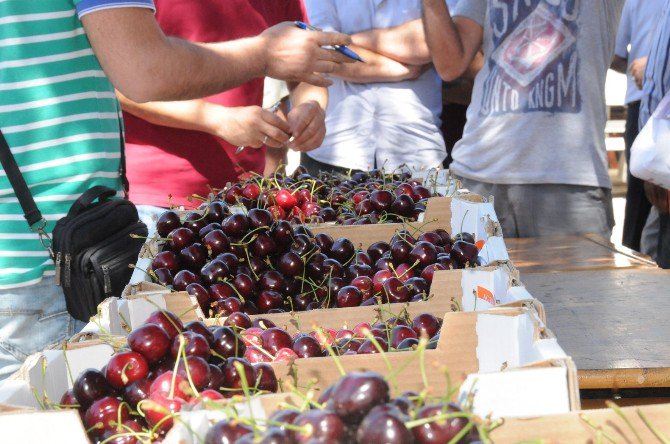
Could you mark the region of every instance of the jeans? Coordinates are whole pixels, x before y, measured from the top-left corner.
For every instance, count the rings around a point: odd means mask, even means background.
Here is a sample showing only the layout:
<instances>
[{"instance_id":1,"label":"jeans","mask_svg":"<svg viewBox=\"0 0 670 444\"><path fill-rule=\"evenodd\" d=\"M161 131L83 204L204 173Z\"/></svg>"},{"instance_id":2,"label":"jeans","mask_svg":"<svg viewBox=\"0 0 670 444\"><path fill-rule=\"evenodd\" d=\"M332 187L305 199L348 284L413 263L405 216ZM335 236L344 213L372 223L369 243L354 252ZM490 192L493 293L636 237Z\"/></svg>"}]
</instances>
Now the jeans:
<instances>
[{"instance_id":1,"label":"jeans","mask_svg":"<svg viewBox=\"0 0 670 444\"><path fill-rule=\"evenodd\" d=\"M464 187L485 197L494 196L494 206L505 237L533 237L557 235L595 233L609 241L614 223L611 190L606 188L561 184L543 184L509 185L486 183L468 179L461 179Z\"/></svg>"},{"instance_id":2,"label":"jeans","mask_svg":"<svg viewBox=\"0 0 670 444\"><path fill-rule=\"evenodd\" d=\"M46 276L37 284L24 287L0 290L0 380L4 379L19 369L23 362L29 355L43 350L48 346L67 339L82 329L86 324L71 317L67 311L62 287L56 286L54 276Z\"/></svg>"}]
</instances>

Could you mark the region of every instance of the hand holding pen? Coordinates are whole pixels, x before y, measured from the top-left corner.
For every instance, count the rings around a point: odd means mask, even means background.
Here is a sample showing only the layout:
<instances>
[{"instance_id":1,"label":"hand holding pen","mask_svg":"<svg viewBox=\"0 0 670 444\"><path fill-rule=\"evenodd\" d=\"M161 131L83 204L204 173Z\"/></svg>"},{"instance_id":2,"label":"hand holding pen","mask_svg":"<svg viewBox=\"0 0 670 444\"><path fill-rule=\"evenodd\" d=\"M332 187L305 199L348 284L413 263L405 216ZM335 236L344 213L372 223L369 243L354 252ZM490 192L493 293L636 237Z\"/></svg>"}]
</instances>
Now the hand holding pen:
<instances>
[{"instance_id":1,"label":"hand holding pen","mask_svg":"<svg viewBox=\"0 0 670 444\"><path fill-rule=\"evenodd\" d=\"M275 113L281 107L283 100L283 98L278 101L268 108L263 109L266 111L268 111L271 113ZM236 155L240 154L245 148L245 146L238 146L235 152ZM268 133L267 135L266 133L262 141L263 145L267 144L269 137ZM289 139L290 143L291 139Z\"/></svg>"},{"instance_id":2,"label":"hand holding pen","mask_svg":"<svg viewBox=\"0 0 670 444\"><path fill-rule=\"evenodd\" d=\"M364 60L357 54L345 45L333 45L324 48L328 49L332 49L356 61L364 63ZM304 30L313 31L323 31L320 29L312 26L301 21L294 21L295 25L299 28Z\"/></svg>"}]
</instances>

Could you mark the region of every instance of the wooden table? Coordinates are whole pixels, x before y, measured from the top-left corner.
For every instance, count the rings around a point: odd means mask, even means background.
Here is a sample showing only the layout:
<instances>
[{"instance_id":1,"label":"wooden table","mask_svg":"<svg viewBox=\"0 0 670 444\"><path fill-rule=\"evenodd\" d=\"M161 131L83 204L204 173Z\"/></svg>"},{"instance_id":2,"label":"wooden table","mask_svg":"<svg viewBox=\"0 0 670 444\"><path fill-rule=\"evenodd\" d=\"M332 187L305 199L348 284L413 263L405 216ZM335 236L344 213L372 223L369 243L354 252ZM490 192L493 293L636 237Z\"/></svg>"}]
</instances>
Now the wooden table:
<instances>
[{"instance_id":1,"label":"wooden table","mask_svg":"<svg viewBox=\"0 0 670 444\"><path fill-rule=\"evenodd\" d=\"M621 246L616 246L596 235L560 236L540 238L506 238L505 242L514 265L521 271L523 277L525 273L544 272L558 272L588 270L598 270L624 268L656 268L655 263L639 253Z\"/></svg>"},{"instance_id":2,"label":"wooden table","mask_svg":"<svg viewBox=\"0 0 670 444\"><path fill-rule=\"evenodd\" d=\"M670 387L670 271L650 268L623 269L553 273L521 273L521 279L531 293L545 305L548 327L554 332L563 348L574 360L578 370L581 389L620 389Z\"/></svg>"}]
</instances>

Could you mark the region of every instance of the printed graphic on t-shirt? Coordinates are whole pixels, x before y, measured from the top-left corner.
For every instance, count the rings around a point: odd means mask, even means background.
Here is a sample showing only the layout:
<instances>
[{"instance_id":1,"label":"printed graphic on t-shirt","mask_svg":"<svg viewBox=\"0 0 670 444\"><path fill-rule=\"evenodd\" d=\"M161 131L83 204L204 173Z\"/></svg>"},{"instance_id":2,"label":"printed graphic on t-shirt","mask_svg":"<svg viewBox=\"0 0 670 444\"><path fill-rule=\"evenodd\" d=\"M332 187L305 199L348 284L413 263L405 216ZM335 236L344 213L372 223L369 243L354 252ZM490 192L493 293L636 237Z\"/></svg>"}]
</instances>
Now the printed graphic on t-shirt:
<instances>
[{"instance_id":1,"label":"printed graphic on t-shirt","mask_svg":"<svg viewBox=\"0 0 670 444\"><path fill-rule=\"evenodd\" d=\"M580 0L489 0L489 19L492 32L493 50L488 61L490 72L484 83L481 115L497 115L505 113L524 113L538 111L577 113L581 111L581 96L577 79L579 59L577 49L579 5Z\"/></svg>"}]
</instances>

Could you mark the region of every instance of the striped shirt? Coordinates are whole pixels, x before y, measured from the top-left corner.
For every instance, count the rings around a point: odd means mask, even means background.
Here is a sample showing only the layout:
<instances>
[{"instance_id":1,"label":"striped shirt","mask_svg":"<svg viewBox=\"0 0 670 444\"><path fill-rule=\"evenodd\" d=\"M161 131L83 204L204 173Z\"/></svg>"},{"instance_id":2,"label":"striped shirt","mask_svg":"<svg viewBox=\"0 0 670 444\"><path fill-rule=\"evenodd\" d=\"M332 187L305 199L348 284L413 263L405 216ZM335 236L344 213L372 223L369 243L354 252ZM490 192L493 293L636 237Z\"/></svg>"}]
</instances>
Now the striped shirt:
<instances>
[{"instance_id":1,"label":"striped shirt","mask_svg":"<svg viewBox=\"0 0 670 444\"><path fill-rule=\"evenodd\" d=\"M77 198L95 184L121 189L118 174L120 154L120 109L113 87L104 74L85 34L80 19L82 15L105 8L131 6L153 7L153 0L0 0L0 126L39 208L47 221L47 231L51 232L57 220L64 216ZM54 265L35 234L30 231L4 169L0 173L0 290L39 282L43 275L54 274Z\"/></svg>"},{"instance_id":2,"label":"striped shirt","mask_svg":"<svg viewBox=\"0 0 670 444\"><path fill-rule=\"evenodd\" d=\"M643 96L640 108L640 129L647 122L664 96L670 91L670 0L666 0L664 7L657 25L647 63L643 87Z\"/></svg>"}]
</instances>

